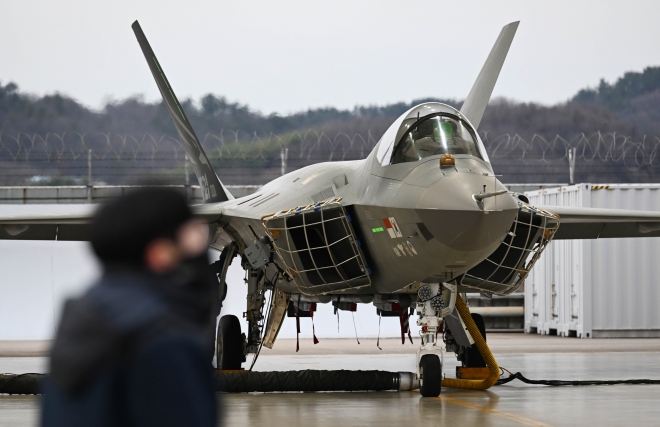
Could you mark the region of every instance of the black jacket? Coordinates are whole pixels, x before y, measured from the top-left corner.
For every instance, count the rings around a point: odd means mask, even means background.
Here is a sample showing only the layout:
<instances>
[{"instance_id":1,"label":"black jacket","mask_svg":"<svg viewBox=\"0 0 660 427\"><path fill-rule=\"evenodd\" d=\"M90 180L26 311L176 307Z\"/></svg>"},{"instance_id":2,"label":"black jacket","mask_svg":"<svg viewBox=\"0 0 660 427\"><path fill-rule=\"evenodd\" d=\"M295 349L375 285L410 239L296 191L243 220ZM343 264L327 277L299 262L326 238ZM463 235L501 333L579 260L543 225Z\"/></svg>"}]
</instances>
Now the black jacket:
<instances>
[{"instance_id":1,"label":"black jacket","mask_svg":"<svg viewBox=\"0 0 660 427\"><path fill-rule=\"evenodd\" d=\"M213 312L211 291L207 284L176 274L165 277L157 277L144 272L122 269L115 269L105 273L102 279L82 297L66 303L51 355L51 376L43 385L42 422L43 427L76 426L217 426L216 398L211 365Z\"/></svg>"}]
</instances>

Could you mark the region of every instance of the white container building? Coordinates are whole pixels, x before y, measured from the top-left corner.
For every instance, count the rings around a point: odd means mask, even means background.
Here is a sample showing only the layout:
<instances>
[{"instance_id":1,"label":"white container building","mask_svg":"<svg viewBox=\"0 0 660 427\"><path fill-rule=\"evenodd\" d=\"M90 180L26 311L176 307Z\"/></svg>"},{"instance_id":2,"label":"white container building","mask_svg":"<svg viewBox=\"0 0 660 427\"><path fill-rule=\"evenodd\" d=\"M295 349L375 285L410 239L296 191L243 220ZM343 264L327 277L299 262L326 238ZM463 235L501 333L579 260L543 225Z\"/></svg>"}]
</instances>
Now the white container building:
<instances>
[{"instance_id":1,"label":"white container building","mask_svg":"<svg viewBox=\"0 0 660 427\"><path fill-rule=\"evenodd\" d=\"M525 332L586 338L611 337L660 337L660 237L650 238L600 239L592 240L562 240L552 241L532 270L525 283ZM525 192L532 205L608 208L654 211L660 211L660 184L620 184L604 185L579 184Z\"/></svg>"}]
</instances>

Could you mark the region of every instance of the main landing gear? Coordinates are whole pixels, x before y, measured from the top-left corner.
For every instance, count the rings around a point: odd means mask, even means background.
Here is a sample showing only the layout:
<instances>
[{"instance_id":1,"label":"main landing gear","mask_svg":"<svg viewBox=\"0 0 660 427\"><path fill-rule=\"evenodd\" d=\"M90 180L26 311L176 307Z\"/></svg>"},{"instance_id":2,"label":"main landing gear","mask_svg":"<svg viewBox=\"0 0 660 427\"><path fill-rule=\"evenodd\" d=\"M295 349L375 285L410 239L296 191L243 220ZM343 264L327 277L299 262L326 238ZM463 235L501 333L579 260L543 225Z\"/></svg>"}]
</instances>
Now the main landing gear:
<instances>
[{"instance_id":1,"label":"main landing gear","mask_svg":"<svg viewBox=\"0 0 660 427\"><path fill-rule=\"evenodd\" d=\"M268 257L273 255L269 251L269 246L262 242L256 246L262 252L256 251L257 258L251 259L246 256L242 256L242 267L246 271L247 299L247 310L242 314L247 322L247 330L242 333L240 322L236 316L228 315L222 316L217 326L216 339L216 369L223 370L241 370L248 354L254 354L253 365L262 346L272 347L272 343L276 337L289 304L288 295L276 290L276 283L283 277L282 273L275 270L267 274ZM219 260L211 266L217 275L219 283L219 293L220 308L227 291L227 286L225 282L227 271L233 259L238 253L238 246L233 243L224 248ZM270 291L270 303L266 303L266 291ZM270 318L270 324L265 324Z\"/></svg>"}]
</instances>

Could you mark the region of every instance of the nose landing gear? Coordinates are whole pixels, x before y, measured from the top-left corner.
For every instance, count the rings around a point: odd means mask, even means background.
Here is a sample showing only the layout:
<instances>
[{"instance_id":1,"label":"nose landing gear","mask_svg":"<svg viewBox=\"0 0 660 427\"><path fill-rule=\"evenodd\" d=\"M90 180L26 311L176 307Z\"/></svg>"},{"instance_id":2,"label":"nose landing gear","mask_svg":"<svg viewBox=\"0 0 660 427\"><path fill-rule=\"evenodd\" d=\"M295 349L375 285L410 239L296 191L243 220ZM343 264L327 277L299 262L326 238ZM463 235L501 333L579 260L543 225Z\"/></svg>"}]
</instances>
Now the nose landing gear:
<instances>
[{"instance_id":1,"label":"nose landing gear","mask_svg":"<svg viewBox=\"0 0 660 427\"><path fill-rule=\"evenodd\" d=\"M420 384L420 391L423 397L436 397L440 394L442 382L442 367L444 363L444 353L445 347L442 341L438 342L437 336L442 330L444 317L450 314L454 309L457 293L457 285L446 284L429 284L421 286L419 290L416 310L419 315L417 325L422 327L421 336L422 343L416 354L416 376Z\"/></svg>"}]
</instances>

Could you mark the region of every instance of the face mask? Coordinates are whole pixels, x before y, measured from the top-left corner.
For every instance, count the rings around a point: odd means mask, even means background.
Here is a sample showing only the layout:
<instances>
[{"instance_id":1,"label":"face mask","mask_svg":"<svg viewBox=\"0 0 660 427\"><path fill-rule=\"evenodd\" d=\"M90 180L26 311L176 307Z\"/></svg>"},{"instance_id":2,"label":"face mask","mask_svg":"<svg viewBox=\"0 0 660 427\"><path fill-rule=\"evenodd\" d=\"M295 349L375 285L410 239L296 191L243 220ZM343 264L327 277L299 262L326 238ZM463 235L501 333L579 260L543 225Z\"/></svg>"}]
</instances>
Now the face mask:
<instances>
[{"instance_id":1,"label":"face mask","mask_svg":"<svg viewBox=\"0 0 660 427\"><path fill-rule=\"evenodd\" d=\"M208 257L206 252L204 252L197 256L184 259L179 264L171 273L174 284L180 287L205 288L210 288L213 283L213 276L208 261Z\"/></svg>"}]
</instances>

